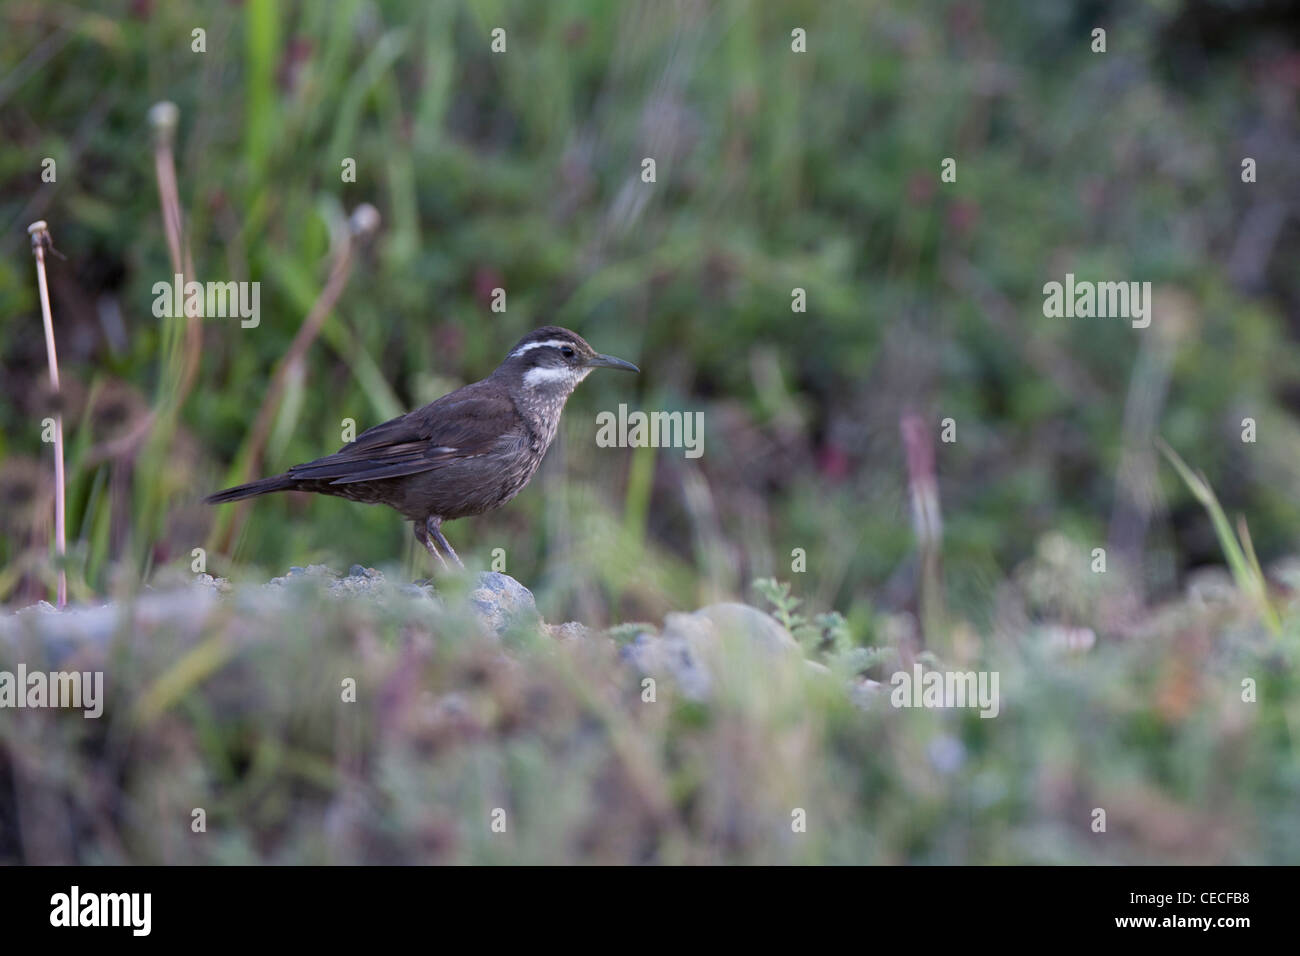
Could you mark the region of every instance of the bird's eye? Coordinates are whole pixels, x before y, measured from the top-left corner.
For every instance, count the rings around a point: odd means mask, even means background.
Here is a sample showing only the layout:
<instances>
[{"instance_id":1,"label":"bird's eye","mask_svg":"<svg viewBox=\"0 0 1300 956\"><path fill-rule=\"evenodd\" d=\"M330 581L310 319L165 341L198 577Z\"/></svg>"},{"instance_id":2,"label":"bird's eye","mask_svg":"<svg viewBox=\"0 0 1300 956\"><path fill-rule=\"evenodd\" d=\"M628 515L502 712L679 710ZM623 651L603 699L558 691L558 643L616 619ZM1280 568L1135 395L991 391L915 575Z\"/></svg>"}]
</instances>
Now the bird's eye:
<instances>
[{"instance_id":1,"label":"bird's eye","mask_svg":"<svg viewBox=\"0 0 1300 956\"><path fill-rule=\"evenodd\" d=\"M574 357L575 353L574 349L568 346L561 347L561 352L564 357L570 358Z\"/></svg>"}]
</instances>

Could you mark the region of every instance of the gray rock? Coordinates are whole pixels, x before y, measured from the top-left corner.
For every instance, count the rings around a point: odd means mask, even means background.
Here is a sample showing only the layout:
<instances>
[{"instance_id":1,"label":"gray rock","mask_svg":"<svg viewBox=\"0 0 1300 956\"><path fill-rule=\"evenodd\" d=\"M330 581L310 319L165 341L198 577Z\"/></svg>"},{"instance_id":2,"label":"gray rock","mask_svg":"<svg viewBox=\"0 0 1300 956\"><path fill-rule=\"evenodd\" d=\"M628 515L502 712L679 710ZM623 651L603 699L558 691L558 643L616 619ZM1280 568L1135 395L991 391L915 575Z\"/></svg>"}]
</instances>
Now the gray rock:
<instances>
[{"instance_id":1,"label":"gray rock","mask_svg":"<svg viewBox=\"0 0 1300 956\"><path fill-rule=\"evenodd\" d=\"M367 569L355 564L347 577L338 578L329 583L328 588L330 594L337 597L348 596L378 596L385 593L390 589L383 573L375 569Z\"/></svg>"},{"instance_id":2,"label":"gray rock","mask_svg":"<svg viewBox=\"0 0 1300 956\"><path fill-rule=\"evenodd\" d=\"M570 641L589 640L599 635L596 631L579 622L567 622L563 624L546 626L549 633L554 639L561 641Z\"/></svg>"},{"instance_id":3,"label":"gray rock","mask_svg":"<svg viewBox=\"0 0 1300 956\"><path fill-rule=\"evenodd\" d=\"M500 636L515 627L542 628L543 622L532 592L510 576L500 572L484 572L479 576L476 586L469 596L470 606L487 632Z\"/></svg>"},{"instance_id":4,"label":"gray rock","mask_svg":"<svg viewBox=\"0 0 1300 956\"><path fill-rule=\"evenodd\" d=\"M678 635L697 643L701 641L715 642L722 634L732 633L752 640L757 647L769 652L800 652L799 646L791 634L771 616L751 606L733 602L710 605L690 614L669 614L665 619L664 636Z\"/></svg>"},{"instance_id":5,"label":"gray rock","mask_svg":"<svg viewBox=\"0 0 1300 956\"><path fill-rule=\"evenodd\" d=\"M883 692L883 688L880 682L863 677L850 682L848 689L853 704L860 709L865 710L871 708L877 701L888 698Z\"/></svg>"},{"instance_id":6,"label":"gray rock","mask_svg":"<svg viewBox=\"0 0 1300 956\"><path fill-rule=\"evenodd\" d=\"M760 667L787 659L804 660L798 643L778 621L756 608L737 603L717 603L691 613L667 613L662 628L633 622L600 633L579 622L546 625L530 590L505 573L486 572L479 575L468 595L468 607L485 633L500 638L514 630L531 628L560 642L606 642L618 648L619 655L639 674L668 680L687 698L699 700L710 698L722 669L736 664L734 655L727 659L726 644ZM104 648L117 634L128 633L143 637L160 630L178 630L196 640L212 611L225 601L236 599L247 608L279 605L284 589L316 588L334 598L403 601L415 596L443 603L431 584L388 581L380 570L353 565L345 576L321 564L294 569L259 588L233 590L228 581L205 574L196 575L191 585L145 592L129 603L57 610L44 601L14 614L0 614L0 640L43 639L49 659L58 660L86 645ZM847 688L857 706L866 708L880 699L882 689L875 681L859 680ZM806 670L829 675L824 665L805 660Z\"/></svg>"},{"instance_id":7,"label":"gray rock","mask_svg":"<svg viewBox=\"0 0 1300 956\"><path fill-rule=\"evenodd\" d=\"M81 647L105 648L118 633L146 636L159 630L179 630L190 636L197 636L216 601L216 592L213 588L197 585L160 592L143 592L132 602L91 606L71 606L60 611L43 602L0 617L0 639L17 642L25 636L36 639L44 646L51 662L56 662Z\"/></svg>"},{"instance_id":8,"label":"gray rock","mask_svg":"<svg viewBox=\"0 0 1300 956\"><path fill-rule=\"evenodd\" d=\"M419 597L426 598L435 602L439 600L435 589L430 583L415 582L400 585L399 591L404 595L412 597Z\"/></svg>"},{"instance_id":9,"label":"gray rock","mask_svg":"<svg viewBox=\"0 0 1300 956\"><path fill-rule=\"evenodd\" d=\"M193 584L197 587L207 589L220 593L228 593L232 591L232 586L229 580L224 578L215 577L207 573L200 573L195 576Z\"/></svg>"},{"instance_id":10,"label":"gray rock","mask_svg":"<svg viewBox=\"0 0 1300 956\"><path fill-rule=\"evenodd\" d=\"M325 565L311 565L305 569L298 567L291 567L286 575L274 578L264 586L270 590L279 590L289 586L302 586L304 582L313 581L320 582L331 597L353 597L362 596L382 598L400 588L389 583L382 571L357 565L353 565L346 576Z\"/></svg>"},{"instance_id":11,"label":"gray rock","mask_svg":"<svg viewBox=\"0 0 1300 956\"><path fill-rule=\"evenodd\" d=\"M713 681L709 669L688 641L678 636L667 637L651 633L642 633L621 648L620 654L638 673L658 679L667 678L672 680L686 697L696 701L709 697Z\"/></svg>"},{"instance_id":12,"label":"gray rock","mask_svg":"<svg viewBox=\"0 0 1300 956\"><path fill-rule=\"evenodd\" d=\"M273 578L264 586L271 589L279 589L288 585L291 581L298 582L308 579L316 579L332 582L339 577L338 572L324 565L312 565L305 569L298 566L291 566L286 575Z\"/></svg>"},{"instance_id":13,"label":"gray rock","mask_svg":"<svg viewBox=\"0 0 1300 956\"><path fill-rule=\"evenodd\" d=\"M748 605L733 603L722 603L708 606L692 613L671 613L666 616L661 634L642 633L622 647L622 656L643 675L672 678L685 695L693 699L705 699L711 692L720 643L724 635L733 634L751 643L757 652L766 656L801 655L799 645L784 627L769 615Z\"/></svg>"}]
</instances>

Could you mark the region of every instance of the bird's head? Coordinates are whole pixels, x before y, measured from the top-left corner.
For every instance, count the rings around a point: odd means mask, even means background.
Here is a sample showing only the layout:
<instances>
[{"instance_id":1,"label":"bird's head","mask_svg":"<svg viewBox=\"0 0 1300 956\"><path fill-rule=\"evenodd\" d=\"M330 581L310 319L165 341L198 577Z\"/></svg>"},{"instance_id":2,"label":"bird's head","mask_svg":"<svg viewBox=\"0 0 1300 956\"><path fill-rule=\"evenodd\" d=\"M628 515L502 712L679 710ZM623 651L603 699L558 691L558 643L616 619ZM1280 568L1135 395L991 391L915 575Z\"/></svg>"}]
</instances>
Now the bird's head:
<instances>
[{"instance_id":1,"label":"bird's head","mask_svg":"<svg viewBox=\"0 0 1300 956\"><path fill-rule=\"evenodd\" d=\"M563 401L594 368L613 368L638 372L638 368L630 362L597 352L579 335L562 327L546 326L531 332L514 346L499 369L524 396L539 404L547 404L556 399Z\"/></svg>"}]
</instances>

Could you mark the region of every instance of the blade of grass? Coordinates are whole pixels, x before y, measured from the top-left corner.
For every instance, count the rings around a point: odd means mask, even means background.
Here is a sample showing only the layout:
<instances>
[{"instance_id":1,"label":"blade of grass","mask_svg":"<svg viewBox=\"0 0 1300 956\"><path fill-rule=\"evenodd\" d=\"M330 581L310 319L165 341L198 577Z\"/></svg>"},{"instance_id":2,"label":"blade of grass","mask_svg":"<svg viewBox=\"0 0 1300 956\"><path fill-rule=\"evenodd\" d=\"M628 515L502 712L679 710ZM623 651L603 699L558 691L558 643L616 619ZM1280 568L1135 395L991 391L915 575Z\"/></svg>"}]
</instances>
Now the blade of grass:
<instances>
[{"instance_id":1,"label":"blade of grass","mask_svg":"<svg viewBox=\"0 0 1300 956\"><path fill-rule=\"evenodd\" d=\"M1247 535L1239 540L1207 480L1202 473L1195 473L1167 443L1157 437L1156 445L1174 467L1183 481L1208 513L1233 577L1239 589L1256 603L1263 621L1275 636L1281 635L1281 623L1277 612L1268 598L1266 582ZM1244 518L1241 523L1244 531Z\"/></svg>"},{"instance_id":2,"label":"blade of grass","mask_svg":"<svg viewBox=\"0 0 1300 956\"><path fill-rule=\"evenodd\" d=\"M234 655L234 649L224 635L216 635L195 646L164 673L140 696L134 711L135 722L140 725L151 723L228 662Z\"/></svg>"},{"instance_id":3,"label":"blade of grass","mask_svg":"<svg viewBox=\"0 0 1300 956\"><path fill-rule=\"evenodd\" d=\"M276 111L275 68L279 47L279 9L275 0L249 0L246 7L245 34L246 117L245 158L253 181L261 180L275 135Z\"/></svg>"}]
</instances>

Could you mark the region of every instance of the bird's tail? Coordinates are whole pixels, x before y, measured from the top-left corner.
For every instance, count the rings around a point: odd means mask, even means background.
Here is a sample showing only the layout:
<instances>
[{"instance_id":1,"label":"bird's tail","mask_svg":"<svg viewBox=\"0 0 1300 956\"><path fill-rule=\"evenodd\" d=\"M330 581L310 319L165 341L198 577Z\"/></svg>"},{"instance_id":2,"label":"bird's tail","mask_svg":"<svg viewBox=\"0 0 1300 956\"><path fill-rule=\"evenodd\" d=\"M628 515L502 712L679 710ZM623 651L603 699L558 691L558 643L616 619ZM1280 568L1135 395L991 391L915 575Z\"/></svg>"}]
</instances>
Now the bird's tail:
<instances>
[{"instance_id":1,"label":"bird's tail","mask_svg":"<svg viewBox=\"0 0 1300 956\"><path fill-rule=\"evenodd\" d=\"M268 493L292 489L298 484L295 479L286 474L279 475L236 486L220 491L209 496L205 499L206 503L213 504L235 501Z\"/></svg>"}]
</instances>

